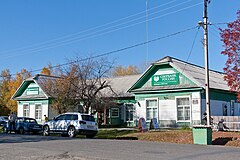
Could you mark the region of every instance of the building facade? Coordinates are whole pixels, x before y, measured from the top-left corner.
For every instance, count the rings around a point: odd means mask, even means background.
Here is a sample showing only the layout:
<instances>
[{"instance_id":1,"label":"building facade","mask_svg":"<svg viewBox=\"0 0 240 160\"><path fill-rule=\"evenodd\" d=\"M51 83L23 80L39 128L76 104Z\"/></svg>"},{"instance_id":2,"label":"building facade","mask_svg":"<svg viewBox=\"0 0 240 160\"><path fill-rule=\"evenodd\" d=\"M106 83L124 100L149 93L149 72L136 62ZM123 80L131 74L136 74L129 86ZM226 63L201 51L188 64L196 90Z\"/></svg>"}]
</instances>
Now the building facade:
<instances>
[{"instance_id":1,"label":"building facade","mask_svg":"<svg viewBox=\"0 0 240 160\"><path fill-rule=\"evenodd\" d=\"M206 110L205 106L205 72L204 68L170 57L166 57L152 64L138 80L128 91L135 95L135 100L140 104L136 108L136 118L138 119L144 117L149 124L152 118L156 118L159 123L160 127L170 127L189 126L201 124L202 116ZM229 88L224 80L224 74L216 71L210 71L210 108L211 116L240 116L240 110L239 105L236 101L236 93L229 92Z\"/></svg>"},{"instance_id":2,"label":"building facade","mask_svg":"<svg viewBox=\"0 0 240 160\"><path fill-rule=\"evenodd\" d=\"M135 75L111 78L107 79L111 86L118 96L116 99L117 105L109 108L105 108L95 116L98 118L100 124L114 126L129 126L133 127L137 126L139 118L144 118L149 125L151 119L156 118L160 127L172 127L189 126L201 124L202 116L206 109L205 106L205 71L203 67L192 64L170 57L164 57L164 58L154 63L141 75ZM40 122L43 118L43 115L47 115L50 119L57 114L51 108L51 101L52 97L47 94L44 85L48 79L53 79L53 81L56 77L37 75L36 76L25 80L13 96L12 98L18 101L18 116L23 116L35 118ZM240 116L240 107L239 103L236 103L236 93L230 92L230 89L224 79L224 74L222 73L210 70L209 78L210 84L210 110L211 116Z\"/></svg>"}]
</instances>

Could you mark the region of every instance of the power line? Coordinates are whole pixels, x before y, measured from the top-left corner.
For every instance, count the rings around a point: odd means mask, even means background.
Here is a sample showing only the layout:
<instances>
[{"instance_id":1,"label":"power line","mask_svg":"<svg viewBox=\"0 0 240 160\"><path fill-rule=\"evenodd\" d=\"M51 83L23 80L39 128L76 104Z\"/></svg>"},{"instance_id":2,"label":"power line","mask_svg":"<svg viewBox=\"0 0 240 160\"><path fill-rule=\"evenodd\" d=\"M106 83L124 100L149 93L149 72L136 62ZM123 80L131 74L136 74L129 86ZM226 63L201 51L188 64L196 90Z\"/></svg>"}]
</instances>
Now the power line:
<instances>
[{"instance_id":1,"label":"power line","mask_svg":"<svg viewBox=\"0 0 240 160\"><path fill-rule=\"evenodd\" d=\"M8 53L14 51L21 51L23 49L28 49L32 47L36 46L36 47L40 45L40 46L51 42L53 43L57 43L53 41L61 40L65 40L64 39L69 37L70 39L72 36L76 36L80 34L84 33L104 27L109 25L112 24L119 22L123 20L130 19L128 18L134 17L141 14L145 12L146 11L142 11L135 14L132 14L132 15L121 18L110 22L106 23L105 24L90 28L82 31L67 35L57 38L47 41L35 44L25 47L18 48L7 51L3 51L3 53ZM178 0L173 0L171 1L158 6L154 7L148 10L153 10L172 3L177 1Z\"/></svg>"},{"instance_id":2,"label":"power line","mask_svg":"<svg viewBox=\"0 0 240 160\"><path fill-rule=\"evenodd\" d=\"M14 51L25 52L27 51L32 53L26 53L11 55L6 57L2 57L2 59L10 58L16 56L24 55L29 54L43 50L49 49L65 45L73 43L77 41L79 41L97 37L123 29L127 28L143 23L147 22L145 21L143 21L129 25L118 28L108 31L106 31L105 30L120 26L143 18L144 17L140 17L117 25L102 29L99 31L97 31L93 32L81 37L75 37L57 42L53 42L53 44L46 44L46 46L41 46L34 48L28 48L21 50L16 50ZM160 18L188 9L198 5L202 4L202 2L177 10L164 14L160 16L154 17L150 19L148 19L148 21L152 21L152 20ZM150 14L150 15L158 13L168 9L173 8L182 4L186 3L187 2L183 2L178 4L167 8L161 11L155 12ZM102 32L100 31L105 31L106 32L100 33L99 34L98 32ZM186 1L189 2L193 0L191 0ZM10 53L8 52L3 52L6 53ZM95 34L97 35L94 35Z\"/></svg>"},{"instance_id":3,"label":"power line","mask_svg":"<svg viewBox=\"0 0 240 160\"><path fill-rule=\"evenodd\" d=\"M191 46L191 48L187 58L186 62L188 62L193 50L193 48L195 44L196 39L199 32L200 26L198 26L198 28L194 37L193 42ZM182 72L182 75L184 73L186 66L187 63L185 63L184 68Z\"/></svg>"},{"instance_id":4,"label":"power line","mask_svg":"<svg viewBox=\"0 0 240 160\"><path fill-rule=\"evenodd\" d=\"M55 68L65 66L67 65L76 63L89 60L91 59L95 59L101 57L113 54L119 52L134 48L144 45L148 44L146 43L151 43L167 38L183 33L184 33L191 30L198 28L198 26L194 27L192 27L187 29L172 33L173 34L169 34L165 36L160 37L147 41L136 44L126 47L112 51L101 54L94 56L93 56L86 58L80 59L70 62L57 65L51 67L51 68ZM37 70L28 71L31 73L38 72L42 70L43 69L35 69ZM12 74L9 76L14 76L18 74ZM0 76L0 77L4 77L5 76Z\"/></svg>"}]
</instances>

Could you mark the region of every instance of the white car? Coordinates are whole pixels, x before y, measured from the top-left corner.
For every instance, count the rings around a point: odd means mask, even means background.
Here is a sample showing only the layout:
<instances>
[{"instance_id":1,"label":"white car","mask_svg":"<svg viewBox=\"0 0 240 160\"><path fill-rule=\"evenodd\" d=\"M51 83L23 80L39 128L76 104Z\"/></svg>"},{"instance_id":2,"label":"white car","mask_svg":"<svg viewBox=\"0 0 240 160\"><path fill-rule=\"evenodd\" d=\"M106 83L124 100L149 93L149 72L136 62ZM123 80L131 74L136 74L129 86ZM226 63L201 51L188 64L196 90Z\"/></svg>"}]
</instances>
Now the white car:
<instances>
[{"instance_id":1,"label":"white car","mask_svg":"<svg viewBox=\"0 0 240 160\"><path fill-rule=\"evenodd\" d=\"M77 113L79 112L71 112L67 113L61 114L55 117L54 118L54 119L44 123L43 126L43 135L46 136L47 136L52 133L59 133L62 135L66 135L66 134L70 137L75 137L77 134L86 135L87 138L93 138L98 132L98 125L93 116L92 115Z\"/></svg>"}]
</instances>

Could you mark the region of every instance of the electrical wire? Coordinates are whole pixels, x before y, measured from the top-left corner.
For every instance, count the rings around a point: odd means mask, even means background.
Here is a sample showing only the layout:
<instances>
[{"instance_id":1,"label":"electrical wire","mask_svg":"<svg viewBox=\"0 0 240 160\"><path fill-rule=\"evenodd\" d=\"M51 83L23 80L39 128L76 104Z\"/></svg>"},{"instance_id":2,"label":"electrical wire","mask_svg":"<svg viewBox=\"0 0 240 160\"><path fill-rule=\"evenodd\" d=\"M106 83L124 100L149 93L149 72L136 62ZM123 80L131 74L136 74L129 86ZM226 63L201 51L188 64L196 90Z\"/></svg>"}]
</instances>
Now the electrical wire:
<instances>
[{"instance_id":1,"label":"electrical wire","mask_svg":"<svg viewBox=\"0 0 240 160\"><path fill-rule=\"evenodd\" d=\"M48 46L40 46L36 48L28 48L21 50L16 50L14 51L23 52L32 52L30 53L26 53L10 55L3 57L2 55L2 59L11 58L17 56L23 55L30 54L44 50L54 48L61 46L70 44L75 42L84 40L97 37L123 29L131 27L145 22L147 21L143 21L129 25L125 25L125 26L108 31L101 33L97 34L98 32L105 31L105 30L120 26L128 23L133 22L142 18L142 17L129 21L117 25L102 29L103 30L93 32L81 37L74 37L70 39L65 40L53 43L52 45L50 44L45 44ZM197 3L197 4L186 7L163 15L149 19L147 20L150 21L167 16L168 15L182 11L196 6L202 4L203 2L199 3ZM180 5L186 2L184 2L167 8L161 11L155 12L150 15L155 14L163 11ZM189 0L188 2L192 1L193 0ZM3 52L6 53L11 53L9 52ZM95 34L97 35L94 35Z\"/></svg>"},{"instance_id":2,"label":"electrical wire","mask_svg":"<svg viewBox=\"0 0 240 160\"><path fill-rule=\"evenodd\" d=\"M193 50L193 48L195 44L197 36L199 32L200 26L196 27L198 28L195 34L192 45L191 44L191 48L187 58L186 62L188 62ZM183 70L181 74L183 75L184 72L186 68L186 64L188 63L185 63Z\"/></svg>"},{"instance_id":3,"label":"electrical wire","mask_svg":"<svg viewBox=\"0 0 240 160\"><path fill-rule=\"evenodd\" d=\"M144 45L148 43L152 43L160 40L174 36L180 34L187 32L194 29L198 27L197 25L196 27L192 27L187 29L172 33L165 36L160 37L147 41L136 44L126 47L112 51L101 54L95 56L87 57L89 58L78 59L74 61L70 62L57 65L51 67L51 68L55 68L64 66L85 61L92 59L96 59L97 58L102 57L116 53L120 52L134 48ZM43 69L35 69L37 70L28 71L31 73L38 72L42 70ZM18 74L12 74L9 76L14 76ZM0 76L0 77L4 77L5 76Z\"/></svg>"},{"instance_id":4,"label":"electrical wire","mask_svg":"<svg viewBox=\"0 0 240 160\"><path fill-rule=\"evenodd\" d=\"M23 49L27 49L32 47L46 44L51 42L55 43L57 43L53 41L62 40L69 37L70 39L72 36L76 36L83 33L94 30L100 28L102 28L111 24L113 24L117 22L119 22L123 20L128 19L132 17L134 17L141 14L145 12L146 11L141 11L141 12L125 17L109 22L102 25L101 25L94 27L78 32L64 36L57 38L47 41L35 44L25 47L18 48L6 51L2 51L3 53L7 53L15 51L21 51ZM148 10L153 10L161 7L172 3L177 1L178 0L174 0L169 2L168 2L164 4L154 7Z\"/></svg>"}]
</instances>

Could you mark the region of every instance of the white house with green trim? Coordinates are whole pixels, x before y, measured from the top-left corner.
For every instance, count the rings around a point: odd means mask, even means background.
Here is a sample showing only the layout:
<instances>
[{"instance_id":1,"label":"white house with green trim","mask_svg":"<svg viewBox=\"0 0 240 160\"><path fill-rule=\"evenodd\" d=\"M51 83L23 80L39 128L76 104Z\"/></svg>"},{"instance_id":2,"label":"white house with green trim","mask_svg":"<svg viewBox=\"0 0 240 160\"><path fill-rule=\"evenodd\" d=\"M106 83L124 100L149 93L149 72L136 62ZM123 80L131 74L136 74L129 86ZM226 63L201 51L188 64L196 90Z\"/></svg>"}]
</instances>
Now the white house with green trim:
<instances>
[{"instance_id":1,"label":"white house with green trim","mask_svg":"<svg viewBox=\"0 0 240 160\"><path fill-rule=\"evenodd\" d=\"M154 63L141 75L135 75L111 78L107 79L111 85L113 90L118 93L118 97L115 97L118 104L117 106L112 106L110 109L104 108L100 114L103 119L102 123L105 125L120 126L137 126L137 122L139 118L145 118L148 124L152 118L156 118L158 120L160 127L176 127L184 125L188 125L190 126L201 123L202 116L205 111L205 71L203 67L192 64L170 57L164 57L164 58ZM55 79L57 77L41 75L37 75L24 81L13 96L12 98L18 102L18 116L23 116L35 118L40 122L45 114L50 118L57 114L51 108L51 101L52 97L48 95L44 87L47 80ZM230 89L224 79L224 74L222 73L210 70L209 76L210 86L210 111L212 116L240 116L240 107L239 103L236 103L236 93L229 91Z\"/></svg>"},{"instance_id":2,"label":"white house with green trim","mask_svg":"<svg viewBox=\"0 0 240 160\"><path fill-rule=\"evenodd\" d=\"M129 92L135 94L135 99L139 104L136 110L136 118L144 117L147 123L153 118L158 120L160 127L176 127L184 125L190 126L200 124L202 116L205 111L205 71L203 67L195 65L170 57L167 57L155 62L148 68L128 91ZM209 76L210 86L210 111L212 116L240 116L240 105L236 101L236 93L230 92L230 89L224 79L224 74L222 73L210 70Z\"/></svg>"},{"instance_id":3,"label":"white house with green trim","mask_svg":"<svg viewBox=\"0 0 240 160\"><path fill-rule=\"evenodd\" d=\"M41 124L44 119L44 115L47 115L48 117L52 117L57 114L56 113L51 107L51 101L52 97L48 94L47 93L45 87L47 86L45 85L47 81L56 79L58 77L39 75L39 74L35 76L27 79L23 81L19 88L17 90L12 97L12 99L17 100L18 107L18 111L17 116L20 117L28 117L35 118Z\"/></svg>"},{"instance_id":4,"label":"white house with green trim","mask_svg":"<svg viewBox=\"0 0 240 160\"><path fill-rule=\"evenodd\" d=\"M54 97L49 94L45 84L51 81L58 79L58 77L37 74L36 76L26 79L20 86L12 97L12 99L17 100L18 104L18 112L17 117L28 117L35 118L40 123L42 123L44 119L44 115L46 115L51 119L58 114L51 106L51 102ZM132 93L128 93L127 90L136 82L140 75L132 75L130 76L118 77L105 79L110 83L112 88L117 95L116 99L117 105L110 108L104 108L99 114L103 119L102 121L103 125L119 126L124 125L134 126L136 122L132 114L135 113L135 105L136 103L134 95ZM79 111L78 105L75 111Z\"/></svg>"}]
</instances>

